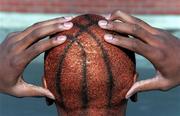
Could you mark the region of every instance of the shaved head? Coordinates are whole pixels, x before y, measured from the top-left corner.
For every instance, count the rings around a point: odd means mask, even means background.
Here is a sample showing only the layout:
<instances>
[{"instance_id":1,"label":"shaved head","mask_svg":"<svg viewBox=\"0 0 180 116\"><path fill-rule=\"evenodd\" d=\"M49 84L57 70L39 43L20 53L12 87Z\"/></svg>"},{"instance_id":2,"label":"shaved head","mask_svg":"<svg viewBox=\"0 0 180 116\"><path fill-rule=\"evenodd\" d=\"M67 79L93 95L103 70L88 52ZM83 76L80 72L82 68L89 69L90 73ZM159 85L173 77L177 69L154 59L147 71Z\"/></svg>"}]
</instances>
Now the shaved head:
<instances>
[{"instance_id":1,"label":"shaved head","mask_svg":"<svg viewBox=\"0 0 180 116\"><path fill-rule=\"evenodd\" d=\"M45 53L45 77L47 88L54 94L56 99L55 101L58 111L61 115L86 116L100 116L98 115L107 116L124 116L126 108L127 100L124 98L127 92L134 83L136 71L135 70L135 57L134 53L128 50L106 43L103 38L105 33L109 33L115 35L120 34L111 31L106 31L102 29L98 25L98 21L106 18L100 16L91 14L83 15L74 18L72 21L74 25L72 29L57 34L52 37L57 37L61 35L67 35L67 40L65 43L50 50ZM128 35L121 34L123 37Z\"/></svg>"}]
</instances>

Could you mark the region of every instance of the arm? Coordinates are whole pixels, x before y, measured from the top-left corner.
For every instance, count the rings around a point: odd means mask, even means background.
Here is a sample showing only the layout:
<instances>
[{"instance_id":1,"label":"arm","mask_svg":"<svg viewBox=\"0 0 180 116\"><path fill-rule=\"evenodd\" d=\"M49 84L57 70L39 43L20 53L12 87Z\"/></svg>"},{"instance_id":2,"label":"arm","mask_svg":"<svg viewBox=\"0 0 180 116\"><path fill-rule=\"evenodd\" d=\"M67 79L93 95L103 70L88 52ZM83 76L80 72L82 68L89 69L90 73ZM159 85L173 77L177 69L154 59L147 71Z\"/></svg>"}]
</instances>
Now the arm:
<instances>
[{"instance_id":1,"label":"arm","mask_svg":"<svg viewBox=\"0 0 180 116\"><path fill-rule=\"evenodd\" d=\"M104 35L105 40L110 43L115 45L120 46L133 51L143 56L149 60L154 66L156 70L156 75L152 78L147 80L143 80L135 83L129 91L126 96L126 98L128 98L137 92L153 90L167 90L176 86L180 85L180 42L177 38L166 31L159 29L155 28L151 26L139 19L120 11L115 11L117 12L112 13L110 17L109 17L107 22L103 20L99 22L99 26L104 29L112 30L118 32L125 33L129 35L131 35L131 37L115 36L108 34ZM114 20L118 20L122 22L119 22Z\"/></svg>"},{"instance_id":2,"label":"arm","mask_svg":"<svg viewBox=\"0 0 180 116\"><path fill-rule=\"evenodd\" d=\"M46 37L61 31L67 30L71 28L73 24L69 22L72 18L70 17L68 18L59 18L42 22L38 23L37 23L21 32L16 32L8 35L6 39L0 44L0 92L8 94L14 96L18 97L35 96L45 96L54 99L54 97L50 91L44 88L36 86L26 83L23 79L23 78L22 74L26 66L37 56L41 53L51 48L61 44L66 40L66 36L63 35L58 37L46 40L42 39Z\"/></svg>"}]
</instances>

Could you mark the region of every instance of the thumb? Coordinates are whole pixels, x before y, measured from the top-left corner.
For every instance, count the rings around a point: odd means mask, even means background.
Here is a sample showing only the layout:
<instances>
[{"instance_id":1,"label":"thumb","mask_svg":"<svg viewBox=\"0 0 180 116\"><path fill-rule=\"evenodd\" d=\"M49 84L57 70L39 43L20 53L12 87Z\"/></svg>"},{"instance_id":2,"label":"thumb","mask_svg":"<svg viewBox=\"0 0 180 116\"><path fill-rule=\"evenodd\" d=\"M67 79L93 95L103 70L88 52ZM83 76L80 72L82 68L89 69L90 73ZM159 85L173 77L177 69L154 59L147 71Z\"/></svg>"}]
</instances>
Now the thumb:
<instances>
[{"instance_id":1,"label":"thumb","mask_svg":"<svg viewBox=\"0 0 180 116\"><path fill-rule=\"evenodd\" d=\"M162 83L161 85L161 80L160 79L155 77L156 78L153 78L145 80L139 81L135 83L134 84L127 93L126 95L126 99L130 98L132 95L138 92L147 91L153 90L157 90L161 89Z\"/></svg>"},{"instance_id":2,"label":"thumb","mask_svg":"<svg viewBox=\"0 0 180 116\"><path fill-rule=\"evenodd\" d=\"M55 98L54 96L49 90L42 87L37 86L30 84L27 83L22 80L21 83L17 84L16 86L12 88L12 95L16 96L17 97L28 97L41 96L45 96L49 98L54 100Z\"/></svg>"}]
</instances>

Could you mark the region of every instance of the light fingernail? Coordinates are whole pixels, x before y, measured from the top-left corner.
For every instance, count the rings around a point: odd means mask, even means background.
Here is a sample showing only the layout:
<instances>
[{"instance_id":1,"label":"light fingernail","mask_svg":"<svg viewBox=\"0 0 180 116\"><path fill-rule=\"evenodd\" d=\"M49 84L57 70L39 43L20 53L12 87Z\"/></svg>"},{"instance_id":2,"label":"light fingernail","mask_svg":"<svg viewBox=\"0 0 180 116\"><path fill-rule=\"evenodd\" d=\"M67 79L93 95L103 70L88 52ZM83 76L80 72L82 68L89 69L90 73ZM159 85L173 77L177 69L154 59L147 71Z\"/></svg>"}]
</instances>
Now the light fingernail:
<instances>
[{"instance_id":1,"label":"light fingernail","mask_svg":"<svg viewBox=\"0 0 180 116\"><path fill-rule=\"evenodd\" d=\"M98 23L100 27L105 28L107 26L108 22L105 20L100 20Z\"/></svg>"},{"instance_id":2,"label":"light fingernail","mask_svg":"<svg viewBox=\"0 0 180 116\"><path fill-rule=\"evenodd\" d=\"M108 14L104 16L106 17L105 18L108 20L110 19L111 15L112 14Z\"/></svg>"},{"instance_id":3,"label":"light fingernail","mask_svg":"<svg viewBox=\"0 0 180 116\"><path fill-rule=\"evenodd\" d=\"M60 24L58 27L58 28L67 30L71 28L72 28L73 24L72 22L65 22L67 23Z\"/></svg>"},{"instance_id":4,"label":"light fingernail","mask_svg":"<svg viewBox=\"0 0 180 116\"><path fill-rule=\"evenodd\" d=\"M72 22L68 22L63 24L66 29L70 29L73 25L73 23Z\"/></svg>"},{"instance_id":5,"label":"light fingernail","mask_svg":"<svg viewBox=\"0 0 180 116\"><path fill-rule=\"evenodd\" d=\"M126 99L129 99L130 96L128 95L127 94Z\"/></svg>"},{"instance_id":6,"label":"light fingernail","mask_svg":"<svg viewBox=\"0 0 180 116\"><path fill-rule=\"evenodd\" d=\"M68 38L66 36L62 35L60 37L59 35L56 39L56 42L61 43L62 43Z\"/></svg>"},{"instance_id":7,"label":"light fingernail","mask_svg":"<svg viewBox=\"0 0 180 116\"><path fill-rule=\"evenodd\" d=\"M106 34L105 33L104 38L107 42L111 42L113 39L113 35L111 34Z\"/></svg>"},{"instance_id":8,"label":"light fingernail","mask_svg":"<svg viewBox=\"0 0 180 116\"><path fill-rule=\"evenodd\" d=\"M49 97L54 100L55 100L55 98L53 94L51 93L49 93Z\"/></svg>"},{"instance_id":9,"label":"light fingernail","mask_svg":"<svg viewBox=\"0 0 180 116\"><path fill-rule=\"evenodd\" d=\"M72 18L72 16L67 16L65 17L64 18L64 19L69 20L73 19Z\"/></svg>"}]
</instances>

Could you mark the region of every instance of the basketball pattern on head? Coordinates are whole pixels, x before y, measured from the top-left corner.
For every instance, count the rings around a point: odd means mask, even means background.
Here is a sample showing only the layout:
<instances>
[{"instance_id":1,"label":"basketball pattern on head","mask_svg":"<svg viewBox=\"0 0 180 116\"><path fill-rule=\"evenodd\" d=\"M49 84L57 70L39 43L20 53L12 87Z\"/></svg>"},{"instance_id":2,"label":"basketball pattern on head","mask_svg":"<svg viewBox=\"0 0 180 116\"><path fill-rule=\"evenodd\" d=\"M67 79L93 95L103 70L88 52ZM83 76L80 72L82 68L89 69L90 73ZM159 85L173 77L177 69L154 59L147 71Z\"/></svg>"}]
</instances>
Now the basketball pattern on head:
<instances>
[{"instance_id":1,"label":"basketball pattern on head","mask_svg":"<svg viewBox=\"0 0 180 116\"><path fill-rule=\"evenodd\" d=\"M131 77L134 72L133 68L135 64L134 57L134 53L126 50L121 49L121 50L117 47L110 45L103 40L103 35L106 31L101 29L98 26L98 21L105 18L97 15L87 14L88 15L83 15L76 18L72 20L74 27L70 31L59 33L67 35L67 42L63 45L59 46L64 46L58 49L54 48L46 53L45 58L45 71L48 70L53 74L54 71L54 75L49 79L47 75L50 77L50 72L49 74L45 72L45 78L47 78L48 87L55 95L57 99L59 105L65 110L72 110L76 108L90 108L95 106L100 107L110 108L114 106L114 105L118 100L117 96L123 96L119 95L112 94L119 89L121 85L122 89L125 85L118 83L116 78L119 78L118 73L116 67L118 68L123 71L123 69L120 69L120 65L129 67L131 71L127 72L124 69L124 73L126 77L128 73ZM50 68L46 68L52 63L47 59L53 59L52 57L53 51L56 51L56 58L54 58L54 64L56 61L56 66L53 66L53 71L51 72ZM118 57L122 56L125 60L127 57L128 61L126 62L119 62L114 58L117 53L111 53L113 52L117 52L117 50L122 52ZM127 79L128 89L132 84L132 79ZM95 103L95 98L102 99ZM73 77L73 73L79 76L77 77ZM59 49L61 50L61 53L57 53ZM70 55L72 55L72 59L70 59ZM76 70L70 68L78 68ZM102 72L99 75L98 72ZM70 103L73 106L69 106ZM92 59L97 58L99 59Z\"/></svg>"}]
</instances>

